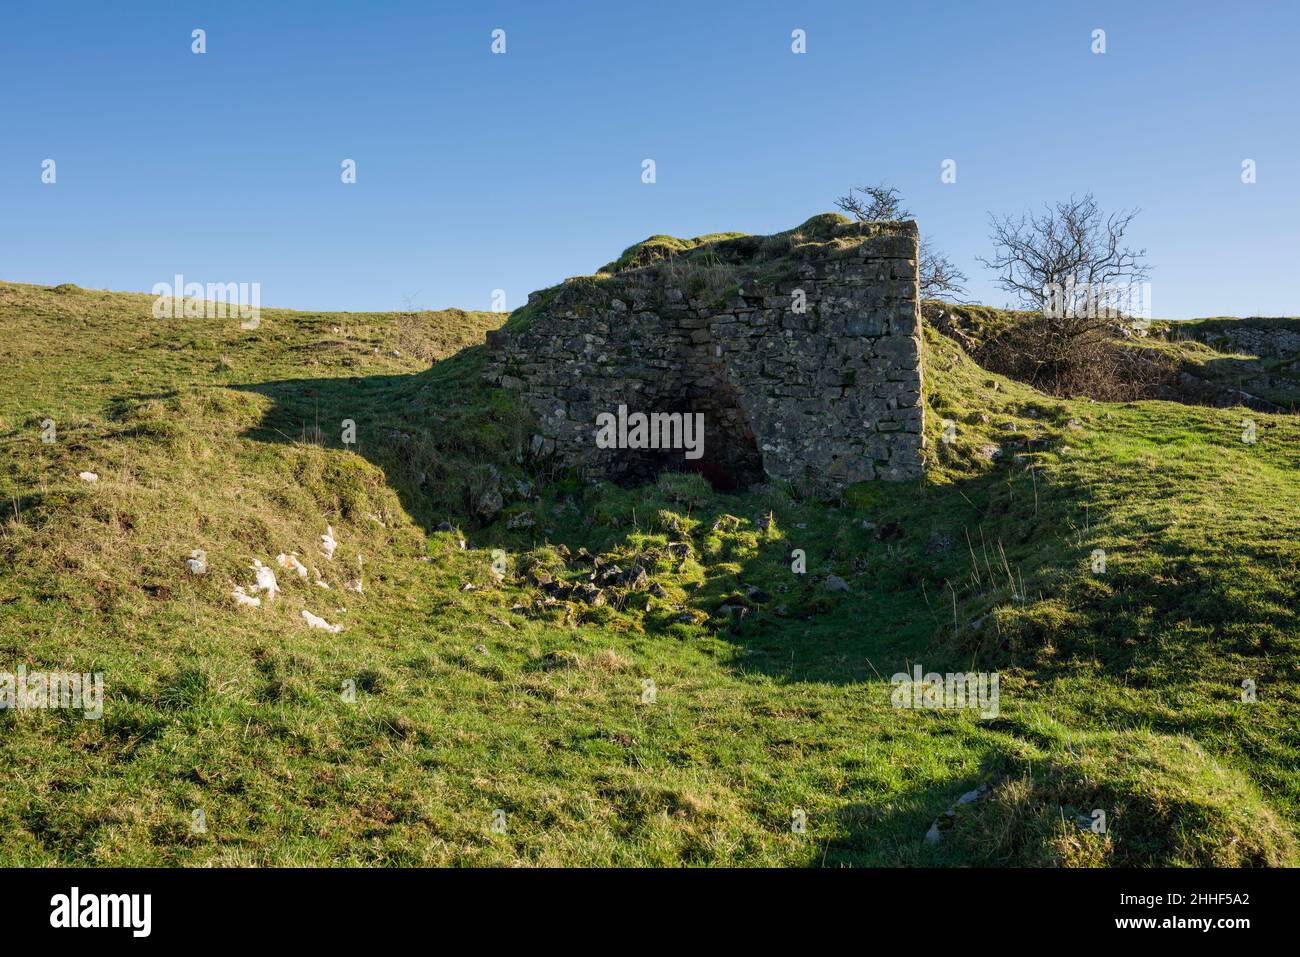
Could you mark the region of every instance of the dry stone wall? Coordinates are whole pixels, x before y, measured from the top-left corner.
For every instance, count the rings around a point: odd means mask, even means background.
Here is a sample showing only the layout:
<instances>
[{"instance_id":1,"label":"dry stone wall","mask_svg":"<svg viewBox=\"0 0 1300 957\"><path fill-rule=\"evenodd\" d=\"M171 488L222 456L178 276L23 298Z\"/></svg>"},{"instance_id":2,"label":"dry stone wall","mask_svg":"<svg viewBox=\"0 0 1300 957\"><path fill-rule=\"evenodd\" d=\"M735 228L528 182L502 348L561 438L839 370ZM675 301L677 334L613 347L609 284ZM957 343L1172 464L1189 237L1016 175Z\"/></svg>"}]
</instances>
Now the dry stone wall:
<instances>
[{"instance_id":1,"label":"dry stone wall","mask_svg":"<svg viewBox=\"0 0 1300 957\"><path fill-rule=\"evenodd\" d=\"M1248 354L1262 358L1292 359L1300 354L1300 320L1274 319L1195 320L1185 324L1171 323L1168 329L1168 337L1174 339L1195 339L1222 351Z\"/></svg>"},{"instance_id":2,"label":"dry stone wall","mask_svg":"<svg viewBox=\"0 0 1300 957\"><path fill-rule=\"evenodd\" d=\"M573 280L533 297L502 329L488 334L488 379L520 394L542 424L531 452L555 455L564 463L629 484L642 481L665 469L702 471L717 487L730 488L768 479L785 480L813 493L833 494L853 483L871 479L906 480L922 476L923 410L922 343L918 307L916 223L858 225L832 214L818 217L787 233L701 243L682 252L647 244L634 248L609 272ZM703 414L703 455L689 459L680 448L602 448L598 440L603 414L618 416L622 413Z\"/></svg>"}]
</instances>

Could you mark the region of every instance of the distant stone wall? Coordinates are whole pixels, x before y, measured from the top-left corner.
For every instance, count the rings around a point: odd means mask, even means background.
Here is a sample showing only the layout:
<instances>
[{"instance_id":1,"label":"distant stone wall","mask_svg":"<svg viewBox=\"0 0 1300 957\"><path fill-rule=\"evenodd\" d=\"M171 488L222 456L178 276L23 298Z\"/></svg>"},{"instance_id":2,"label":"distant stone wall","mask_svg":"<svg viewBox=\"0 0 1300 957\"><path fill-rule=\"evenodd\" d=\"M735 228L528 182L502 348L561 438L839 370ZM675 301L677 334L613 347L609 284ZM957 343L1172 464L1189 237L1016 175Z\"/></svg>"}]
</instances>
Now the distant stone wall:
<instances>
[{"instance_id":1,"label":"distant stone wall","mask_svg":"<svg viewBox=\"0 0 1300 957\"><path fill-rule=\"evenodd\" d=\"M574 280L534 296L504 329L488 334L489 380L519 393L539 418L543 437L534 440L534 452L552 452L566 463L628 483L645 480L665 469L702 471L718 488L741 486L767 478L788 481L811 492L832 494L853 483L870 479L906 480L922 476L922 344L918 308L916 223L856 225L828 214L787 233L704 243L681 254L607 274ZM705 454L694 462L676 450L599 449L596 440L598 415L616 412L621 404L630 412L703 413Z\"/></svg>"},{"instance_id":2,"label":"distant stone wall","mask_svg":"<svg viewBox=\"0 0 1300 957\"><path fill-rule=\"evenodd\" d=\"M1289 359L1300 355L1300 320L1270 320L1231 319L1227 320L1203 320L1184 323L1170 323L1168 337L1176 339L1191 339L1202 342L1221 351L1247 354L1263 358L1278 358Z\"/></svg>"}]
</instances>

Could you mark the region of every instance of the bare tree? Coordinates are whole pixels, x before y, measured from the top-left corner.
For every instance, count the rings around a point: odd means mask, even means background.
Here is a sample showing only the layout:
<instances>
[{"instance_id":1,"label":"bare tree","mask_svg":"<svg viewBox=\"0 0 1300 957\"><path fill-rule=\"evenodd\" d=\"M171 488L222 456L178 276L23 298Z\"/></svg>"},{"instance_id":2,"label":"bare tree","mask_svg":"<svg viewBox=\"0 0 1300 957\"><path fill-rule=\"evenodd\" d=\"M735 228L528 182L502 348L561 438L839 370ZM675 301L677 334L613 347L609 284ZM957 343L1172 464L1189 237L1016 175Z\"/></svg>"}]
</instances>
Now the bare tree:
<instances>
[{"instance_id":1,"label":"bare tree","mask_svg":"<svg viewBox=\"0 0 1300 957\"><path fill-rule=\"evenodd\" d=\"M1039 314L1035 320L1015 329L1016 347L1028 368L1024 376L1032 383L1060 393L1078 389L1083 380L1095 377L1095 369L1107 349L1134 286L1149 278L1145 249L1135 250L1124 244L1125 233L1140 211L1136 209L1104 215L1091 193L1046 207L1042 214L1023 213L1019 218L990 216L994 254L977 260L999 274L998 285L1016 297L1020 305Z\"/></svg>"},{"instance_id":2,"label":"bare tree","mask_svg":"<svg viewBox=\"0 0 1300 957\"><path fill-rule=\"evenodd\" d=\"M876 186L851 187L848 193L836 199L836 206L859 222L892 221L912 219L914 215L903 206L899 190L882 182ZM918 269L921 298L950 299L961 301L959 297L967 291L963 284L968 278L945 256L934 248L927 237L921 237L918 251Z\"/></svg>"},{"instance_id":3,"label":"bare tree","mask_svg":"<svg viewBox=\"0 0 1300 957\"><path fill-rule=\"evenodd\" d=\"M858 222L889 221L912 219L912 213L903 207L899 191L895 188L882 183L877 186L851 187L848 193L836 200L837 207L854 217Z\"/></svg>"},{"instance_id":4,"label":"bare tree","mask_svg":"<svg viewBox=\"0 0 1300 957\"><path fill-rule=\"evenodd\" d=\"M1133 209L1104 216L1090 192L1047 207L1042 215L1024 213L1019 218L990 216L995 250L992 258L978 257L978 261L1001 274L998 281L1002 288L1016 296L1022 306L1060 321L1065 329L1086 328L1090 316L1071 315L1080 312L1102 313L1119 302L1127 286L1144 281L1149 275L1145 249L1135 250L1123 244L1125 232L1141 210Z\"/></svg>"},{"instance_id":5,"label":"bare tree","mask_svg":"<svg viewBox=\"0 0 1300 957\"><path fill-rule=\"evenodd\" d=\"M919 244L919 282L921 299L947 299L959 302L966 301L960 297L966 294L964 283L968 277L963 273L944 255L939 251L935 250L927 237L922 237Z\"/></svg>"}]
</instances>

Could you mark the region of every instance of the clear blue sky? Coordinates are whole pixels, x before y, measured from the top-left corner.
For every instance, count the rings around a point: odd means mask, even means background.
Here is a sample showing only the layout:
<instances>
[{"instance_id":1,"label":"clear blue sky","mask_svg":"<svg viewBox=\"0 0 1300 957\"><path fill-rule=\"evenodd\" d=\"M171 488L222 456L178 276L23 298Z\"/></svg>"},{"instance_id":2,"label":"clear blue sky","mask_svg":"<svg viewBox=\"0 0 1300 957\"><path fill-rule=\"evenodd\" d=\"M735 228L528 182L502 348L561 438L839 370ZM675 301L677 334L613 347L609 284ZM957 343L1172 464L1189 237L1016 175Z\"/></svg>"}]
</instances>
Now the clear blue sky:
<instances>
[{"instance_id":1,"label":"clear blue sky","mask_svg":"<svg viewBox=\"0 0 1300 957\"><path fill-rule=\"evenodd\" d=\"M1293 2L733 2L575 3L301 2L6 3L0 27L0 279L144 291L178 273L197 282L261 282L264 306L377 311L401 306L489 308L492 289L503 288L512 309L533 289L594 269L649 233L774 232L828 209L849 184L887 180L900 187L926 233L970 276L973 297L999 306L1007 300L973 258L987 250L987 217L1092 189L1104 208L1142 206L1132 239L1149 250L1156 316L1300 314L1300 4ZM506 29L507 54L490 53L492 29ZM357 185L339 182L345 157L358 163ZM194 28L207 30L207 54L190 53ZM957 160L957 183L940 183L940 163ZM789 50L794 28L807 30L807 54ZM57 161L57 184L41 184L41 162ZM640 182L644 158L657 161L657 183ZM1257 162L1258 183L1241 183L1241 162ZM1106 30L1107 53L1089 52L1095 28Z\"/></svg>"}]
</instances>

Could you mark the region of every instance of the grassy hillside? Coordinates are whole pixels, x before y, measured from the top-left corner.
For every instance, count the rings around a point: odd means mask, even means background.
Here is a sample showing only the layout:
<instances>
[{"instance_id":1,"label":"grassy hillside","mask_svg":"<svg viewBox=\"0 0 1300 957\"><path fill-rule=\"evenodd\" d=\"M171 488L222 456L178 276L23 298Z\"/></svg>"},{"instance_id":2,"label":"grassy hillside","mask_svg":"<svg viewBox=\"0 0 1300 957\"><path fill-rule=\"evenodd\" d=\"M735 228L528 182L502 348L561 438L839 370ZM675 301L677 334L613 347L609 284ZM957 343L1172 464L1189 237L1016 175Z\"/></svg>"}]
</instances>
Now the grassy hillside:
<instances>
[{"instance_id":1,"label":"grassy hillside","mask_svg":"<svg viewBox=\"0 0 1300 957\"><path fill-rule=\"evenodd\" d=\"M1183 402L1228 407L1244 403L1250 407L1273 412L1300 412L1300 358L1295 347L1300 335L1300 318L1218 318L1181 321L1158 320L1150 323L1146 335L1114 340L1117 346L1147 358L1148 376L1138 376L1133 385L1140 397L1176 399ZM996 365L999 353L1021 351L1016 328L1034 318L1032 313L977 305L959 305L930 299L923 306L927 320L987 363ZM1287 337L1286 348L1278 350L1250 346L1255 335L1267 341L1278 336ZM984 347L998 341L1007 347L990 351Z\"/></svg>"},{"instance_id":2,"label":"grassy hillside","mask_svg":"<svg viewBox=\"0 0 1300 957\"><path fill-rule=\"evenodd\" d=\"M104 671L108 700L99 722L68 712L0 712L0 755L11 781L0 794L0 864L839 864L1294 865L1300 861L1300 647L1295 614L1300 541L1300 421L1254 412L1258 442L1241 442L1243 412L1154 402L1119 405L1052 399L980 369L948 338L928 335L929 475L921 484L858 486L839 503L812 503L773 485L730 496L680 474L634 491L533 471L525 454L530 425L506 394L481 384L481 335L501 317L463 312L369 315L266 312L257 331L230 320L152 320L149 297L0 284L0 502L0 669ZM891 708L889 676L920 662L926 671L997 670L1001 676L1000 715ZM307 582L277 567L282 596L257 608L238 607L230 593L281 552L296 552L313 573ZM1091 834L1076 820L1102 808L1109 833ZM306 627L303 609L344 627L337 635ZM197 547L207 552L208 574L192 576L184 562ZM340 445L342 419L357 423L357 448ZM318 547L328 523L339 543L332 561ZM499 494L505 508L485 522L484 493ZM593 572L603 587L598 605L582 599ZM958 797L983 785L982 797L945 816ZM807 574L791 572L791 550L806 550ZM1092 550L1107 551L1106 574L1090 572ZM43 419L56 421L57 442L41 442ZM1258 701L1242 702L1242 680L1256 681ZM955 422L955 442L939 441L942 419ZM794 809L806 812L806 833L791 830ZM924 838L944 816L943 840Z\"/></svg>"}]
</instances>

